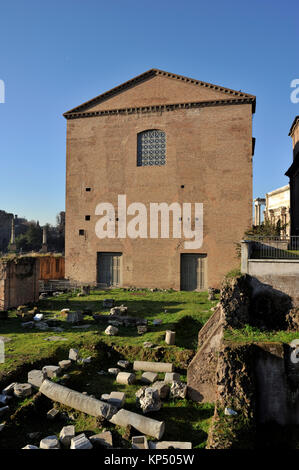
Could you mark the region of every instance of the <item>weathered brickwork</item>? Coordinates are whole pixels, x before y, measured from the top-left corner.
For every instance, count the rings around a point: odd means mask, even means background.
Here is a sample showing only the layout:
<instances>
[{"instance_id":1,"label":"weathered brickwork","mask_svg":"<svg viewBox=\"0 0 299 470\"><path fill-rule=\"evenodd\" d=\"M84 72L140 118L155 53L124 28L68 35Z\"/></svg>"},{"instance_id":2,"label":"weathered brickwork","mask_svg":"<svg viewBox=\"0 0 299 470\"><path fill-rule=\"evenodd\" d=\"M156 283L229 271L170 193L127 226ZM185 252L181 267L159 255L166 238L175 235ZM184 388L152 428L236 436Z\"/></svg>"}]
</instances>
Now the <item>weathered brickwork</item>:
<instances>
[{"instance_id":1,"label":"weathered brickwork","mask_svg":"<svg viewBox=\"0 0 299 470\"><path fill-rule=\"evenodd\" d=\"M218 287L224 273L239 265L234 244L241 239L246 229L251 225L252 211L252 101L235 104L217 105L214 100L233 100L234 96L225 92L163 76L155 76L102 102L88 105L87 112L143 106L196 102L200 104L196 107L155 110L151 112L124 112L71 119L67 120L66 235L66 277L76 281L97 283L97 252L122 252L122 286L156 287L180 289L180 254L194 252L183 248L184 239L98 239L95 233L95 225L100 216L95 216L95 207L101 202L110 202L117 208L117 196L124 193L127 197L127 206L133 202L142 202L149 208L149 202L180 202L203 203L204 238L202 247L196 253L207 254L208 285ZM137 133L150 129L161 129L167 134L166 166L137 167ZM202 107L200 103L212 101L211 105ZM84 236L79 236L79 230L84 230ZM85 215L90 215L90 220L85 220Z\"/></svg>"},{"instance_id":2,"label":"weathered brickwork","mask_svg":"<svg viewBox=\"0 0 299 470\"><path fill-rule=\"evenodd\" d=\"M38 301L39 295L39 286L38 282L39 276L39 257L18 257L20 258L6 259L3 258L0 262L0 310L4 310L26 304L30 302L34 302Z\"/></svg>"}]
</instances>

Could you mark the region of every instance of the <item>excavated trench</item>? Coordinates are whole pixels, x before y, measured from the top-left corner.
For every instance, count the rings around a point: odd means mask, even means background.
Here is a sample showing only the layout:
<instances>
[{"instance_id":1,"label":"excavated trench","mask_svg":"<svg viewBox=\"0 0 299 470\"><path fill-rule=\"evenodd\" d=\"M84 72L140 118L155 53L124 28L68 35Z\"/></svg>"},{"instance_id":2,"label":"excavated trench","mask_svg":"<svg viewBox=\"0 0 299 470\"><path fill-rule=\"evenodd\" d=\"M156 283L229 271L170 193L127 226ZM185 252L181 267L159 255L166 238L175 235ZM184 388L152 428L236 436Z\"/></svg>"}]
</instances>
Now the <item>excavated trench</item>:
<instances>
[{"instance_id":1,"label":"excavated trench","mask_svg":"<svg viewBox=\"0 0 299 470\"><path fill-rule=\"evenodd\" d=\"M10 410L8 415L2 417L0 421L6 424L0 435L0 449L19 449L28 444L38 445L41 439L50 435L58 434L63 427L71 424L76 425L76 432L84 432L87 436L100 432L104 429L112 432L114 447L126 448L131 447L130 439L133 434L138 435L138 431L129 428L121 430L107 421L87 415L50 400L39 392L23 400L14 398L9 403ZM98 372L115 366L119 360L124 359L132 362L136 360L175 362L176 371L185 376L187 367L194 354L192 350L179 350L174 353L164 348L154 349L146 349L135 346L128 346L108 345L100 341L92 352L93 358L90 364L77 364L67 372L68 377L58 382L76 391L100 398L102 394L115 390L115 381L111 376L99 375ZM23 365L1 380L1 389L13 382L27 382L27 373L34 369L40 369L47 364L58 364L59 361L68 357L68 348L60 347L52 356L45 360ZM141 384L132 386L131 391L124 386L119 386L120 390L125 392L129 399L125 409L137 412L133 397L135 400L135 391L141 387ZM59 410L58 418L51 420L47 419L47 412L54 407ZM165 419L162 412L149 414L153 419ZM207 437L199 434L200 439ZM182 410L178 411L180 417Z\"/></svg>"}]
</instances>

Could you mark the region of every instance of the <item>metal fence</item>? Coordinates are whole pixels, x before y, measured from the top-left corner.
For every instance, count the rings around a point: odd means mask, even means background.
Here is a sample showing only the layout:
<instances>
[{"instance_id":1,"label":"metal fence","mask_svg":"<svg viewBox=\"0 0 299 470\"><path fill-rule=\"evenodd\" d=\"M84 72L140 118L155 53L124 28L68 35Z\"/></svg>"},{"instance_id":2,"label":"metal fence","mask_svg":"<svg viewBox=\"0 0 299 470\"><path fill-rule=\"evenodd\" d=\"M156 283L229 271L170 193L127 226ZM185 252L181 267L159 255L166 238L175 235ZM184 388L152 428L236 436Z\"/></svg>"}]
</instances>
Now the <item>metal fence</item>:
<instances>
[{"instance_id":1,"label":"metal fence","mask_svg":"<svg viewBox=\"0 0 299 470\"><path fill-rule=\"evenodd\" d=\"M299 236L292 236L287 238L273 237L255 237L252 239L250 239L251 243L250 258L253 259L299 259Z\"/></svg>"}]
</instances>

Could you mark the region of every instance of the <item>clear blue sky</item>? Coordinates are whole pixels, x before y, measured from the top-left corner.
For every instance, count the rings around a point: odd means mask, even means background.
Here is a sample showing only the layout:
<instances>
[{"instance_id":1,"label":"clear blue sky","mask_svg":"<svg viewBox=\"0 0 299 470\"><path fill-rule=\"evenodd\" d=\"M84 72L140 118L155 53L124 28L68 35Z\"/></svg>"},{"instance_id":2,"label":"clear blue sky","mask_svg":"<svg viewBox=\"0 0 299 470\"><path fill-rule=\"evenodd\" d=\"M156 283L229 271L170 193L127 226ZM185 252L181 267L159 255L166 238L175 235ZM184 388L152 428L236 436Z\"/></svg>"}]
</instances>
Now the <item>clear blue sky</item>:
<instances>
[{"instance_id":1,"label":"clear blue sky","mask_svg":"<svg viewBox=\"0 0 299 470\"><path fill-rule=\"evenodd\" d=\"M31 219L54 223L57 212L64 210L65 186L65 120L62 116L63 112L151 68L158 68L257 95L257 109L254 118L254 135L257 139L254 160L254 198L289 182L284 175L292 160L291 141L288 132L295 115L299 115L299 105L290 102L290 82L299 76L299 5L298 0L216 0L208 2L201 0L113 0L52 0L47 2L38 0L12 0L1 3L0 20L0 77L6 84L6 102L0 105L0 153L1 159L0 208Z\"/></svg>"}]
</instances>

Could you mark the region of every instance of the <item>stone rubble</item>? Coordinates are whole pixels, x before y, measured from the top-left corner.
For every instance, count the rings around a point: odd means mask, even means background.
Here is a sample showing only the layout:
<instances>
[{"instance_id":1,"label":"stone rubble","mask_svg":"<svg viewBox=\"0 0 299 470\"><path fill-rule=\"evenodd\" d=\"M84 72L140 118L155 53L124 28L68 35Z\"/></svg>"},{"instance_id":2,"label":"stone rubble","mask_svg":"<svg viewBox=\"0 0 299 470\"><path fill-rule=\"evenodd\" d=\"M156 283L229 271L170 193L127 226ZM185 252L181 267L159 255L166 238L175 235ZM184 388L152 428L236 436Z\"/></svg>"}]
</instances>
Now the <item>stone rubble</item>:
<instances>
[{"instance_id":1,"label":"stone rubble","mask_svg":"<svg viewBox=\"0 0 299 470\"><path fill-rule=\"evenodd\" d=\"M169 396L170 390L170 386L166 383L163 381L155 381L151 386L152 389L157 390L158 393L161 400L165 400Z\"/></svg>"},{"instance_id":2,"label":"stone rubble","mask_svg":"<svg viewBox=\"0 0 299 470\"><path fill-rule=\"evenodd\" d=\"M119 360L117 363L117 365L121 367L122 368L127 369L129 366L130 365L129 361L125 360Z\"/></svg>"},{"instance_id":3,"label":"stone rubble","mask_svg":"<svg viewBox=\"0 0 299 470\"><path fill-rule=\"evenodd\" d=\"M120 384L125 384L130 385L134 383L136 379L136 377L134 373L121 372L120 371L116 377L116 382Z\"/></svg>"},{"instance_id":4,"label":"stone rubble","mask_svg":"<svg viewBox=\"0 0 299 470\"><path fill-rule=\"evenodd\" d=\"M43 372L45 378L54 378L58 377L61 373L61 368L58 366L51 365L47 365L42 368L42 372Z\"/></svg>"},{"instance_id":5,"label":"stone rubble","mask_svg":"<svg viewBox=\"0 0 299 470\"><path fill-rule=\"evenodd\" d=\"M58 409L53 408L52 409L48 411L46 417L47 415L47 419L52 420L53 420L58 417L60 413Z\"/></svg>"},{"instance_id":6,"label":"stone rubble","mask_svg":"<svg viewBox=\"0 0 299 470\"><path fill-rule=\"evenodd\" d=\"M92 443L89 440L85 435L84 433L81 434L72 438L71 441L70 449L92 449L93 447Z\"/></svg>"},{"instance_id":7,"label":"stone rubble","mask_svg":"<svg viewBox=\"0 0 299 470\"><path fill-rule=\"evenodd\" d=\"M145 384L151 384L157 380L158 378L158 374L153 372L144 372L141 377L141 382Z\"/></svg>"},{"instance_id":8,"label":"stone rubble","mask_svg":"<svg viewBox=\"0 0 299 470\"><path fill-rule=\"evenodd\" d=\"M90 441L94 447L100 446L108 448L112 448L113 447L113 443L112 434L110 431L106 431L92 436L89 438Z\"/></svg>"},{"instance_id":9,"label":"stone rubble","mask_svg":"<svg viewBox=\"0 0 299 470\"><path fill-rule=\"evenodd\" d=\"M170 383L175 381L178 382L180 381L180 374L171 372L173 373L167 372L169 373L165 373L164 382Z\"/></svg>"},{"instance_id":10,"label":"stone rubble","mask_svg":"<svg viewBox=\"0 0 299 470\"><path fill-rule=\"evenodd\" d=\"M60 431L59 439L63 447L68 448L69 448L71 444L71 440L75 437L75 426L71 425L70 425L62 428L61 433Z\"/></svg>"},{"instance_id":11,"label":"stone rubble","mask_svg":"<svg viewBox=\"0 0 299 470\"><path fill-rule=\"evenodd\" d=\"M105 334L110 336L114 336L118 334L118 328L111 325L109 325L105 330Z\"/></svg>"},{"instance_id":12,"label":"stone rubble","mask_svg":"<svg viewBox=\"0 0 299 470\"><path fill-rule=\"evenodd\" d=\"M19 398L23 398L29 396L33 393L32 385L28 383L25 383L21 384L16 384L14 388L14 395Z\"/></svg>"},{"instance_id":13,"label":"stone rubble","mask_svg":"<svg viewBox=\"0 0 299 470\"><path fill-rule=\"evenodd\" d=\"M42 382L44 379L44 374L42 370L32 370L28 372L28 383L32 385L33 387L38 388L41 386Z\"/></svg>"},{"instance_id":14,"label":"stone rubble","mask_svg":"<svg viewBox=\"0 0 299 470\"><path fill-rule=\"evenodd\" d=\"M159 411L161 408L162 404L159 395L158 391L153 389L153 388L148 387L150 388L143 387L136 392L135 397L136 395L136 400L137 406L139 406L144 414L150 412L155 411Z\"/></svg>"},{"instance_id":15,"label":"stone rubble","mask_svg":"<svg viewBox=\"0 0 299 470\"><path fill-rule=\"evenodd\" d=\"M187 390L187 385L181 382L179 382L173 381L170 390L170 396L173 398L182 398L182 399L186 398Z\"/></svg>"},{"instance_id":16,"label":"stone rubble","mask_svg":"<svg viewBox=\"0 0 299 470\"><path fill-rule=\"evenodd\" d=\"M69 359L73 361L77 361L79 357L79 353L77 349L71 348L69 351Z\"/></svg>"},{"instance_id":17,"label":"stone rubble","mask_svg":"<svg viewBox=\"0 0 299 470\"><path fill-rule=\"evenodd\" d=\"M60 444L58 439L55 435L51 435L42 439L40 442L40 449L60 449Z\"/></svg>"},{"instance_id":18,"label":"stone rubble","mask_svg":"<svg viewBox=\"0 0 299 470\"><path fill-rule=\"evenodd\" d=\"M135 449L149 449L148 442L146 436L142 436L144 435L140 436L133 436L132 439L132 448Z\"/></svg>"}]
</instances>

